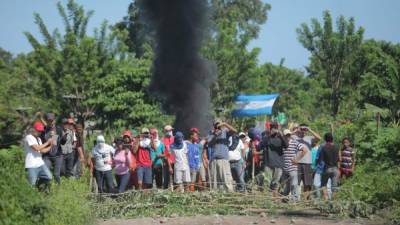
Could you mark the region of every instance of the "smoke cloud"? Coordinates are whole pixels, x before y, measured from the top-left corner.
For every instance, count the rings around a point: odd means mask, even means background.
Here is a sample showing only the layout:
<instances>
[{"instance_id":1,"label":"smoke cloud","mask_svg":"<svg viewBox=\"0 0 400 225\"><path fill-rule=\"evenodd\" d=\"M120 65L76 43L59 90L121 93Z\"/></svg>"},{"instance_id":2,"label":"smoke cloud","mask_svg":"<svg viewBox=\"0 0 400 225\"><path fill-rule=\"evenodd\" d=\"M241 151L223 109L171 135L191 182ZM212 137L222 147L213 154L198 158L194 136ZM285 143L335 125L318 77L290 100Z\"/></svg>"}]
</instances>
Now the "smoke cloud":
<instances>
[{"instance_id":1,"label":"smoke cloud","mask_svg":"<svg viewBox=\"0 0 400 225\"><path fill-rule=\"evenodd\" d=\"M214 63L202 58L199 53L208 25L207 0L144 0L143 5L145 17L156 32L156 41L155 58L153 66L153 73L150 90L163 99L163 108L167 113L176 115L175 129L186 133L192 127L198 127L203 135L210 128L212 119L210 113L210 85L216 80L216 67Z\"/></svg>"}]
</instances>

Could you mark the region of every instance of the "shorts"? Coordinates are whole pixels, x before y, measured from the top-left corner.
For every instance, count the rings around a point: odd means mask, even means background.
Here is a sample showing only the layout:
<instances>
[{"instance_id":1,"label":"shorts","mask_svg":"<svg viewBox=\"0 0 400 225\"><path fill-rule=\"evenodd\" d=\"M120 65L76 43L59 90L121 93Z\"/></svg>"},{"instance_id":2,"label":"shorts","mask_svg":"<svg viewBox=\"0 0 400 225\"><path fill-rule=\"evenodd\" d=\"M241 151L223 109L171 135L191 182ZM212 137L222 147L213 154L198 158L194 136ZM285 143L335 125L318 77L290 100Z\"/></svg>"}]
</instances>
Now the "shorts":
<instances>
[{"instance_id":1,"label":"shorts","mask_svg":"<svg viewBox=\"0 0 400 225\"><path fill-rule=\"evenodd\" d=\"M190 170L188 169L186 170L175 170L174 173L174 180L176 184L182 184L182 182L186 183L190 183L191 181L190 174Z\"/></svg>"},{"instance_id":2,"label":"shorts","mask_svg":"<svg viewBox=\"0 0 400 225\"><path fill-rule=\"evenodd\" d=\"M350 169L341 168L340 171L341 174L347 178L352 176L353 174L352 170Z\"/></svg>"},{"instance_id":3,"label":"shorts","mask_svg":"<svg viewBox=\"0 0 400 225\"><path fill-rule=\"evenodd\" d=\"M298 179L299 185L303 180L303 185L306 186L312 186L313 184L313 171L311 167L311 164L307 164L299 163L298 166Z\"/></svg>"},{"instance_id":4,"label":"shorts","mask_svg":"<svg viewBox=\"0 0 400 225\"><path fill-rule=\"evenodd\" d=\"M152 168L150 167L138 166L136 170L137 170L137 175L138 183L143 183L149 185L153 184L152 183Z\"/></svg>"},{"instance_id":5,"label":"shorts","mask_svg":"<svg viewBox=\"0 0 400 225\"><path fill-rule=\"evenodd\" d=\"M322 187L326 187L329 179L333 180L332 181L332 191L335 192L337 191L339 179L339 171L337 167L330 167L325 170L325 171L322 175L321 181L321 185Z\"/></svg>"},{"instance_id":6,"label":"shorts","mask_svg":"<svg viewBox=\"0 0 400 225\"><path fill-rule=\"evenodd\" d=\"M194 183L196 182L199 174L199 170L191 170L190 173L191 182Z\"/></svg>"},{"instance_id":7,"label":"shorts","mask_svg":"<svg viewBox=\"0 0 400 225\"><path fill-rule=\"evenodd\" d=\"M200 177L202 182L206 182L207 178L207 174L206 169L203 164L201 164L199 174L200 172Z\"/></svg>"}]
</instances>

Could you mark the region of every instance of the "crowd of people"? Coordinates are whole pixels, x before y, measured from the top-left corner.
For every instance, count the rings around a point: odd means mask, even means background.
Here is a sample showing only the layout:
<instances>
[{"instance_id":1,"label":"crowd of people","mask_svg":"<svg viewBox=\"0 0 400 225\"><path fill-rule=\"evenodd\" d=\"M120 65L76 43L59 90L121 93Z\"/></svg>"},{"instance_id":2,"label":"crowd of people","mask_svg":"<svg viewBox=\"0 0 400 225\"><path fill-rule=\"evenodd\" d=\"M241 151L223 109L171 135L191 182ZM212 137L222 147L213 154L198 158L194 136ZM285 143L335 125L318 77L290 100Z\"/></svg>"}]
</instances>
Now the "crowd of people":
<instances>
[{"instance_id":1,"label":"crowd of people","mask_svg":"<svg viewBox=\"0 0 400 225\"><path fill-rule=\"evenodd\" d=\"M85 154L82 127L72 118L65 118L61 120L62 125L58 127L54 113L47 113L45 117L35 122L24 140L26 153L25 164L30 184L34 186L41 182L49 186L54 176L55 184L60 184L62 175L69 178L77 178L85 172L85 168L89 167L89 173L96 180L98 193L121 193L131 189L141 190L152 189L167 189L184 192L222 189L226 191L248 192L255 189L247 184L254 183L258 189L269 190L275 198L282 195L289 196L294 201L313 197L320 198L322 189L324 199L334 198L341 179L349 177L353 174L355 166L355 153L349 138L343 139L341 148L335 144L332 133L326 133L323 138L305 124L292 123L289 129L283 129L279 123L275 122L268 124L263 132L256 128L251 128L241 133L228 123L216 121L211 131L206 134L200 134L199 129L193 128L187 131L177 131L170 125L166 125L159 134L159 129L143 127L139 130L125 130L108 144L103 134L97 136L92 150ZM299 193L301 183L303 194Z\"/></svg>"}]
</instances>

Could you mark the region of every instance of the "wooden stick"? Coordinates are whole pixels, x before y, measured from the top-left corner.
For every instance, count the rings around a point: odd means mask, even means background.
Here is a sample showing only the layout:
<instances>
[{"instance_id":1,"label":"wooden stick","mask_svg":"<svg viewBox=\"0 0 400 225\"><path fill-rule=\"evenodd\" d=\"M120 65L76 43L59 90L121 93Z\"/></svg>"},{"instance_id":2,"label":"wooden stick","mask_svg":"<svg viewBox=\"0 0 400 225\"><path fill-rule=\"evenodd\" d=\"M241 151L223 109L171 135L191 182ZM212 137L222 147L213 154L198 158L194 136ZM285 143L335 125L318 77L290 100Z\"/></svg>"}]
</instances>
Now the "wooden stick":
<instances>
[{"instance_id":1,"label":"wooden stick","mask_svg":"<svg viewBox=\"0 0 400 225\"><path fill-rule=\"evenodd\" d=\"M254 155L253 153L252 160L252 180L254 184L255 170L255 160Z\"/></svg>"},{"instance_id":2,"label":"wooden stick","mask_svg":"<svg viewBox=\"0 0 400 225\"><path fill-rule=\"evenodd\" d=\"M170 187L170 190L173 191L174 191L173 178L173 176L170 172L169 180L170 178L170 183L169 181L170 185L169 183Z\"/></svg>"}]
</instances>

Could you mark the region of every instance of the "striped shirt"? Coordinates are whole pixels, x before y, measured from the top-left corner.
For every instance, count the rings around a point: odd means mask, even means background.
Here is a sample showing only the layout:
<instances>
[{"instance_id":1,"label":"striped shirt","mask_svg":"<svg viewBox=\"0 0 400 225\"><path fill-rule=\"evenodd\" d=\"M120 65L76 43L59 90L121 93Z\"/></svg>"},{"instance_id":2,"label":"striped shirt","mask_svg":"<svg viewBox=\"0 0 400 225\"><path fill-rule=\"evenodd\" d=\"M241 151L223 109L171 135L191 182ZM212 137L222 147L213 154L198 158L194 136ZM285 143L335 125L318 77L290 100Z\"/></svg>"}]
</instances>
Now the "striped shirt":
<instances>
[{"instance_id":1,"label":"striped shirt","mask_svg":"<svg viewBox=\"0 0 400 225\"><path fill-rule=\"evenodd\" d=\"M297 164L294 164L292 161L296 156L299 151L304 147L304 145L298 141L294 139L292 139L289 141L288 148L284 149L283 151L284 167L284 171L286 172L297 171Z\"/></svg>"},{"instance_id":2,"label":"striped shirt","mask_svg":"<svg viewBox=\"0 0 400 225\"><path fill-rule=\"evenodd\" d=\"M349 148L342 149L341 156L341 168L345 170L351 170L353 165L353 155L354 153L352 148L348 147Z\"/></svg>"}]
</instances>

